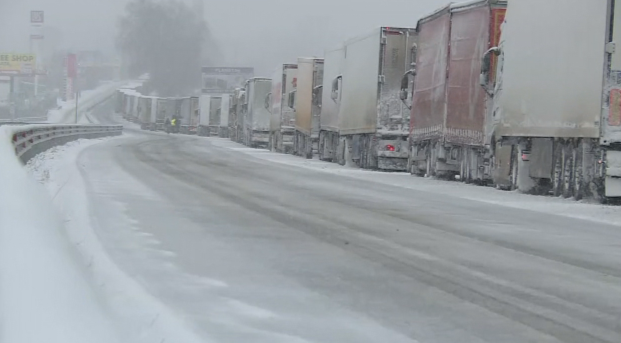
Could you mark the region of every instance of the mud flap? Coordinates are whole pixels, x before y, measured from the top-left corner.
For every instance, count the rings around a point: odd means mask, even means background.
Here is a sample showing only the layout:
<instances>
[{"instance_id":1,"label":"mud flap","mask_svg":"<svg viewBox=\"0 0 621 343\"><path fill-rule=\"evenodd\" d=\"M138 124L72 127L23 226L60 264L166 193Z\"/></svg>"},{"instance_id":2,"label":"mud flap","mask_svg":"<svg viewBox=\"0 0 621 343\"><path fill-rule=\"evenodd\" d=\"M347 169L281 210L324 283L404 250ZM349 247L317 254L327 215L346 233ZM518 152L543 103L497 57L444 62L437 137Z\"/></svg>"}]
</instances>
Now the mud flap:
<instances>
[{"instance_id":1,"label":"mud flap","mask_svg":"<svg viewBox=\"0 0 621 343\"><path fill-rule=\"evenodd\" d=\"M608 197L621 197L621 178L609 176L606 176L605 181L605 196Z\"/></svg>"},{"instance_id":2,"label":"mud flap","mask_svg":"<svg viewBox=\"0 0 621 343\"><path fill-rule=\"evenodd\" d=\"M512 184L511 179L511 169L512 145L501 146L498 142L495 149L494 158L492 176L494 184L501 188L510 188Z\"/></svg>"}]
</instances>

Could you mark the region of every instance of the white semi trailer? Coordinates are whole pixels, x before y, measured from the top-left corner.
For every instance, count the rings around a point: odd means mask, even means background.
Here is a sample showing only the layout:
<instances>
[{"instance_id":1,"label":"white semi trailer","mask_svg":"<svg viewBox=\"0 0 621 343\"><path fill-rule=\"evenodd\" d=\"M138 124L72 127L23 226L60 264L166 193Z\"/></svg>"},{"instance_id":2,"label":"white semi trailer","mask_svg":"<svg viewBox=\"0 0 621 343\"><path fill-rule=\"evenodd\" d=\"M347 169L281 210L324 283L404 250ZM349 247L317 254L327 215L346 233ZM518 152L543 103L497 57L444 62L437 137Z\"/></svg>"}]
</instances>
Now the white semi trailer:
<instances>
[{"instance_id":1,"label":"white semi trailer","mask_svg":"<svg viewBox=\"0 0 621 343\"><path fill-rule=\"evenodd\" d=\"M244 110L244 116L243 120L244 128L244 144L251 147L260 147L267 148L269 143L271 114L265 105L265 100L271 90L272 84L271 79L265 78L260 78L256 77L248 80L245 85Z\"/></svg>"},{"instance_id":2,"label":"white semi trailer","mask_svg":"<svg viewBox=\"0 0 621 343\"><path fill-rule=\"evenodd\" d=\"M621 43L621 5L613 0L520 0L510 1L499 46L490 49L485 56L481 79L491 97L490 116L495 120L490 133L493 137L491 148L493 154L494 180L498 185L518 189L525 192L561 195L578 199L589 193L601 199L621 196L621 52L616 50L617 43ZM485 66L492 56L498 56L495 84L488 86L485 81L491 70Z\"/></svg>"},{"instance_id":3,"label":"white semi trailer","mask_svg":"<svg viewBox=\"0 0 621 343\"><path fill-rule=\"evenodd\" d=\"M399 98L399 92L403 75L410 69L416 49L416 30L412 28L380 27L367 34L345 42L343 49L345 53L341 57L338 50L332 53L326 53L324 85L323 95L328 90L328 97L322 99L323 105L331 101L337 104L338 112L331 110L324 115L325 105L322 109L321 119L328 118L326 125L322 124L323 133L319 139L323 156L342 164L349 162L366 169L377 169L391 171L405 171L408 163L408 142L410 110ZM334 65L342 63L341 71L335 76L327 74L331 58L335 58Z\"/></svg>"},{"instance_id":4,"label":"white semi trailer","mask_svg":"<svg viewBox=\"0 0 621 343\"><path fill-rule=\"evenodd\" d=\"M297 64L284 64L279 66L272 76L272 90L265 103L271 113L270 130L270 141L269 146L272 151L284 153L291 153L293 150L293 139L295 128L295 110L288 101L289 95L296 86L297 76Z\"/></svg>"},{"instance_id":5,"label":"white semi trailer","mask_svg":"<svg viewBox=\"0 0 621 343\"><path fill-rule=\"evenodd\" d=\"M321 108L321 96L323 85L323 78L324 58L298 58L297 79L295 91L290 94L293 98L289 103L295 105L295 132L293 140L293 154L311 159L313 156L313 151L318 150L317 141L318 143Z\"/></svg>"}]
</instances>

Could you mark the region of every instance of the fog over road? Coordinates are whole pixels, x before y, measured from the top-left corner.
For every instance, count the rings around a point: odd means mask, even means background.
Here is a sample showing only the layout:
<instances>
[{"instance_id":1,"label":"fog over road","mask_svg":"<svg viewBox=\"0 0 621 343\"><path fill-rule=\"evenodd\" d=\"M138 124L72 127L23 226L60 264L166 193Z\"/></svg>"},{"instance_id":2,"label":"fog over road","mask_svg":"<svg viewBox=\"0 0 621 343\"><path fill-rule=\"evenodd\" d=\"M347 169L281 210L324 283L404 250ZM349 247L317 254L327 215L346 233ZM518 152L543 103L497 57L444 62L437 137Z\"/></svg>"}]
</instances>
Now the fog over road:
<instances>
[{"instance_id":1,"label":"fog over road","mask_svg":"<svg viewBox=\"0 0 621 343\"><path fill-rule=\"evenodd\" d=\"M247 148L224 139L150 133L127 128L125 136L91 146L82 152L77 160L89 197L95 229L106 249L121 268L208 338L218 342L427 342L440 343L477 342L621 342L621 230L615 226L459 198L451 195L425 192L284 164L272 163L245 152ZM105 111L99 110L100 123L110 121Z\"/></svg>"}]
</instances>

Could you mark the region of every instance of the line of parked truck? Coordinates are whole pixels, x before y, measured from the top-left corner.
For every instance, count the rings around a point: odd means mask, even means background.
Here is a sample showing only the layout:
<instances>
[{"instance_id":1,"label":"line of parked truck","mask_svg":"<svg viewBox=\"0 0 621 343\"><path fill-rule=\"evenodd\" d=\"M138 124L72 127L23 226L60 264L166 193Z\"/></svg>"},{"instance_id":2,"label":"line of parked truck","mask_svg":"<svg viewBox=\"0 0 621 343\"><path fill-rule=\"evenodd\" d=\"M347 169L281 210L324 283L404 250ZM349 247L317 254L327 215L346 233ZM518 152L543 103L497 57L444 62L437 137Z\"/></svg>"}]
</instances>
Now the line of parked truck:
<instances>
[{"instance_id":1,"label":"line of parked truck","mask_svg":"<svg viewBox=\"0 0 621 343\"><path fill-rule=\"evenodd\" d=\"M414 28L381 27L327 50L322 58L298 58L297 63L280 65L270 79L253 77L230 94L202 95L198 98L159 99L134 95L141 100L129 100L131 91L118 104L129 117L135 117L148 128L157 129L167 114L174 113L182 117L184 132L227 137L252 147L256 147L370 169L397 171L497 186L504 189L518 189L524 192L579 198L589 195L602 199L621 197L621 54L615 52L615 42L621 35L621 25L615 25L615 19L621 16L621 4L615 6L616 0L474 0L461 3L452 3L419 19ZM161 116L159 106L168 108Z\"/></svg>"}]
</instances>

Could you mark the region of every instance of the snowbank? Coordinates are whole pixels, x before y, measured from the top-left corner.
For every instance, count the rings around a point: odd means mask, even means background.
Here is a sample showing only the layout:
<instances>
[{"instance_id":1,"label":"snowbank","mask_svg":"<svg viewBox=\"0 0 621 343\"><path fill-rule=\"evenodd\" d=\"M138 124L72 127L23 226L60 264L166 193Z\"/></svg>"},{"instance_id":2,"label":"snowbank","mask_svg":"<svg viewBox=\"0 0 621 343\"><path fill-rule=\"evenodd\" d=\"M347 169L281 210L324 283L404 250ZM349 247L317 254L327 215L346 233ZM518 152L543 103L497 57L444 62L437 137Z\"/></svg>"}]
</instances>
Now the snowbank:
<instances>
[{"instance_id":1,"label":"snowbank","mask_svg":"<svg viewBox=\"0 0 621 343\"><path fill-rule=\"evenodd\" d=\"M48 342L53 343L120 342L115 330L101 301L86 277L79 259L67 241L63 229L63 222L54 210L49 195L29 177L14 154L10 132L7 127L0 127L0 198L0 294L0 342L12 343Z\"/></svg>"},{"instance_id":2,"label":"snowbank","mask_svg":"<svg viewBox=\"0 0 621 343\"><path fill-rule=\"evenodd\" d=\"M618 207L599 204L589 200L575 201L571 199L531 195L497 190L491 187L485 187L454 182L412 176L407 173L390 173L365 170L355 167L341 166L335 163L324 162L317 159L308 160L295 156L271 152L267 150L250 148L226 139L216 138L207 138L214 145L245 153L270 163L278 163L328 173L337 174L371 182L375 182L419 191L437 194L443 194L469 201L475 201L528 210L616 225L621 225L621 212Z\"/></svg>"},{"instance_id":3,"label":"snowbank","mask_svg":"<svg viewBox=\"0 0 621 343\"><path fill-rule=\"evenodd\" d=\"M93 90L83 91L78 102L78 122L81 122L80 116L81 117L96 105L113 96L118 88L135 88L141 85L141 82L133 81L124 81L122 82L113 82L104 84ZM48 112L48 123L76 123L75 113L76 99L73 100L59 103L60 109L52 110Z\"/></svg>"},{"instance_id":4,"label":"snowbank","mask_svg":"<svg viewBox=\"0 0 621 343\"><path fill-rule=\"evenodd\" d=\"M49 150L32 158L26 167L36 179L40 181L54 197L53 201L64 217L66 233L75 250L79 252L82 263L87 267L88 275L98 293L105 301L108 311L116 324L115 326L123 342L182 342L186 343L202 342L183 321L182 319L148 293L135 281L119 269L102 246L92 226L90 215L89 200L85 191L85 186L77 165L77 156L85 149L101 140L79 140Z\"/></svg>"}]
</instances>

